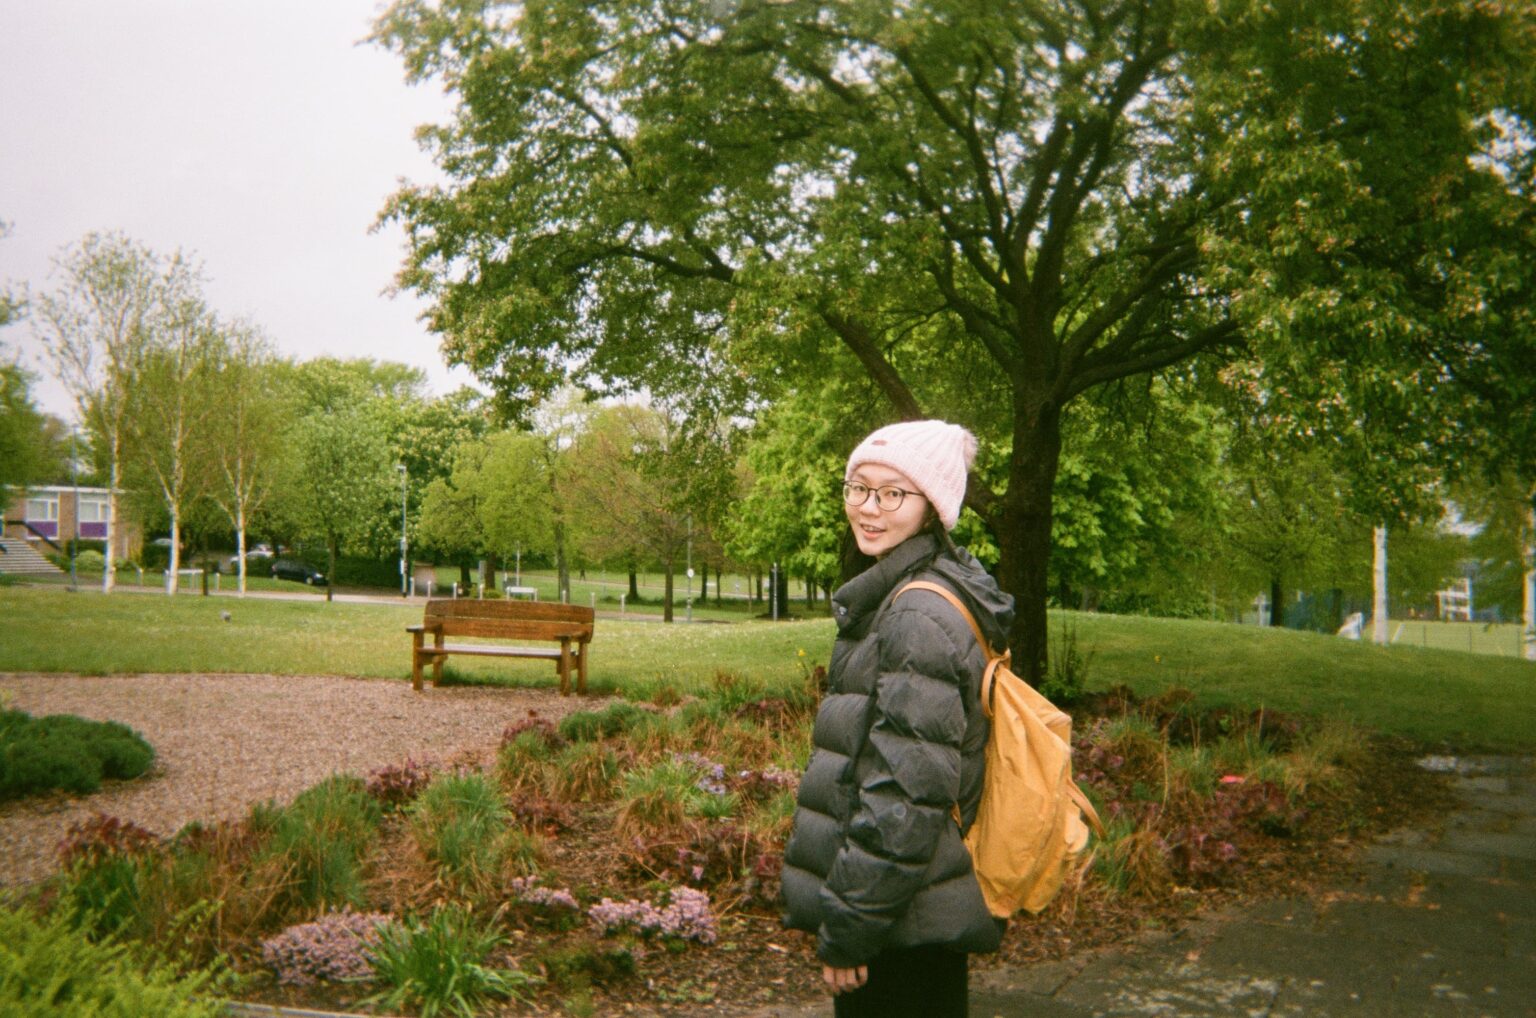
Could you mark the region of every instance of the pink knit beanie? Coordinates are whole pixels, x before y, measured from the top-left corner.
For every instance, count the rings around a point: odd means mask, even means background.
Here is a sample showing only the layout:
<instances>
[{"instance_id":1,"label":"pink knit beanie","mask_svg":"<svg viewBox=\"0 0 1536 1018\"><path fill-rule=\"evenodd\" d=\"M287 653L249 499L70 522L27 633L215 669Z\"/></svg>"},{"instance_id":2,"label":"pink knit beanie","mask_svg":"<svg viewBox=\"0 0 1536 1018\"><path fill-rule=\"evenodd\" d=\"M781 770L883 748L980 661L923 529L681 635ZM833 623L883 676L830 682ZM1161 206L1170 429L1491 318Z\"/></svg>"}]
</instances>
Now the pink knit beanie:
<instances>
[{"instance_id":1,"label":"pink knit beanie","mask_svg":"<svg viewBox=\"0 0 1536 1018\"><path fill-rule=\"evenodd\" d=\"M961 426L937 420L898 422L876 430L856 447L848 461L845 478L862 464L870 463L889 467L907 476L931 503L946 531L956 524L966 490L967 474L977 452L977 439Z\"/></svg>"}]
</instances>

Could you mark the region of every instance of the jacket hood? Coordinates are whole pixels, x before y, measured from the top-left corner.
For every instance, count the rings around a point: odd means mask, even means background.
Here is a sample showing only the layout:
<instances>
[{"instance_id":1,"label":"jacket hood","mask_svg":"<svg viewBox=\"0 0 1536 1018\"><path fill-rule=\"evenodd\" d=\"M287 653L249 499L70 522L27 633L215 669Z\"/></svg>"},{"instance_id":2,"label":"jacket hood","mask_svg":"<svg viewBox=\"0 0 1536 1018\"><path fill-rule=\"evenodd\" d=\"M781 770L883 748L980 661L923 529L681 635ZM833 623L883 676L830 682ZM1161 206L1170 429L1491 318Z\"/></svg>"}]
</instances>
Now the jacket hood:
<instances>
[{"instance_id":1,"label":"jacket hood","mask_svg":"<svg viewBox=\"0 0 1536 1018\"><path fill-rule=\"evenodd\" d=\"M892 550L888 555L838 589L833 596L834 617L841 635L858 638L884 600L901 584L924 572L931 572L949 585L967 603L993 650L1005 648L1014 618L1014 599L1000 588L977 559L966 549L958 547L956 556L949 554L931 533L919 533Z\"/></svg>"},{"instance_id":2,"label":"jacket hood","mask_svg":"<svg viewBox=\"0 0 1536 1018\"><path fill-rule=\"evenodd\" d=\"M1002 590L982 565L967 549L957 548L958 556L952 556L946 552L936 555L928 568L950 583L968 604L993 650L1001 650L1007 647L1015 615L1014 598Z\"/></svg>"}]
</instances>

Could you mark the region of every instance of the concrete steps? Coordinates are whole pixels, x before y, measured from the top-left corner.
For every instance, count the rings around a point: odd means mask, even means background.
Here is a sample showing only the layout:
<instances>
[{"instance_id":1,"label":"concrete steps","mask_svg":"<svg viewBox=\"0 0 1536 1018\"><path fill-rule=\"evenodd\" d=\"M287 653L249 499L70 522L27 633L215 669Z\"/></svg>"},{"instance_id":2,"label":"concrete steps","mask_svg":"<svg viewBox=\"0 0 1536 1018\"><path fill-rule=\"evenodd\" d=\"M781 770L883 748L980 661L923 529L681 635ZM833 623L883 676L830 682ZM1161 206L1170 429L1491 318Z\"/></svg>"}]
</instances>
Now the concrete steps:
<instances>
[{"instance_id":1,"label":"concrete steps","mask_svg":"<svg viewBox=\"0 0 1536 1018\"><path fill-rule=\"evenodd\" d=\"M63 572L31 546L25 539L0 538L0 574L31 576L62 576Z\"/></svg>"}]
</instances>

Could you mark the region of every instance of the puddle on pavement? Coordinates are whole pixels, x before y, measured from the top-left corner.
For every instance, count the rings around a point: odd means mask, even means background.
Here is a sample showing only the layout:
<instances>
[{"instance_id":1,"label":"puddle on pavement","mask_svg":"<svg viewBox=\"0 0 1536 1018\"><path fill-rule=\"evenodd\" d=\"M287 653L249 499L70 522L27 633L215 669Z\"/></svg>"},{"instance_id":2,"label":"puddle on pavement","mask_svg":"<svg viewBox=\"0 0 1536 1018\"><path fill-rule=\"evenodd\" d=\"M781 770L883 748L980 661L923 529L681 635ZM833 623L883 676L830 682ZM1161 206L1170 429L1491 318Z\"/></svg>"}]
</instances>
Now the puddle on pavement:
<instances>
[{"instance_id":1,"label":"puddle on pavement","mask_svg":"<svg viewBox=\"0 0 1536 1018\"><path fill-rule=\"evenodd\" d=\"M1528 757L1510 756L1475 756L1429 755L1415 761L1419 767L1432 773L1453 774L1460 776L1511 775L1532 773L1533 769L1533 759Z\"/></svg>"}]
</instances>

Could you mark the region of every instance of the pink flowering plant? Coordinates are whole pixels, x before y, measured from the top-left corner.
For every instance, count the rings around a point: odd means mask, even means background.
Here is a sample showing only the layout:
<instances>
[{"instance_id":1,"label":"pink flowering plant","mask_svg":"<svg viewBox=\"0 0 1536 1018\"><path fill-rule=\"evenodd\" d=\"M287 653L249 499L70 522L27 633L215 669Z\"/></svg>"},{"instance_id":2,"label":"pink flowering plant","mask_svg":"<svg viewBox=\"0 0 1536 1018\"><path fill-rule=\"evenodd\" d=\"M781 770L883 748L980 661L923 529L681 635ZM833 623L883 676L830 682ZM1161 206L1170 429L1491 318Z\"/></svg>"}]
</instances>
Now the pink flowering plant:
<instances>
[{"instance_id":1,"label":"pink flowering plant","mask_svg":"<svg viewBox=\"0 0 1536 1018\"><path fill-rule=\"evenodd\" d=\"M380 927L390 922L390 916L380 913L362 913L343 910L329 913L314 921L291 926L278 934L261 942L262 960L275 974L281 985L310 986L320 981L343 982L358 982L371 980L374 974L370 951L379 942Z\"/></svg>"}]
</instances>

